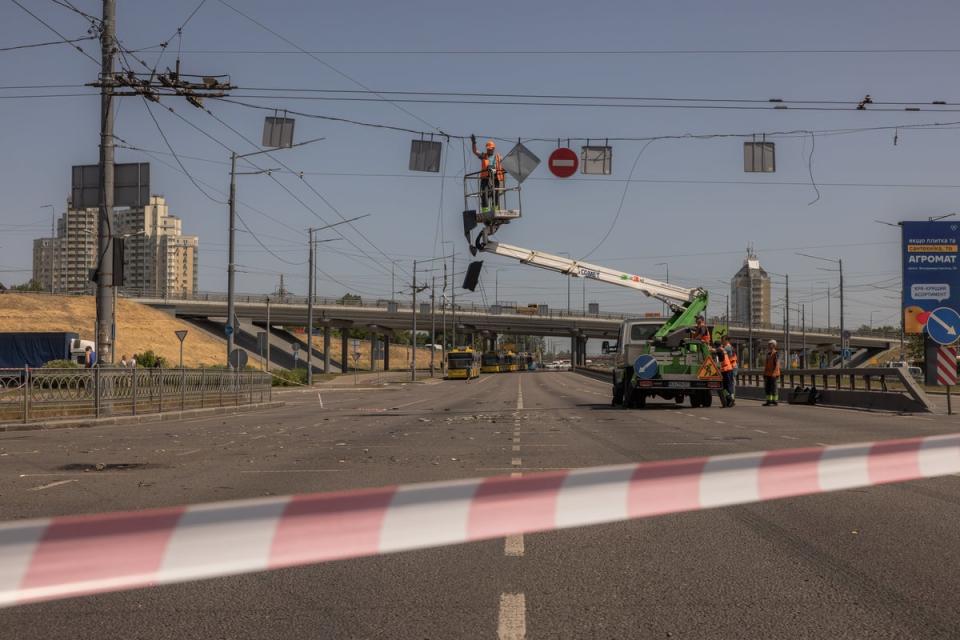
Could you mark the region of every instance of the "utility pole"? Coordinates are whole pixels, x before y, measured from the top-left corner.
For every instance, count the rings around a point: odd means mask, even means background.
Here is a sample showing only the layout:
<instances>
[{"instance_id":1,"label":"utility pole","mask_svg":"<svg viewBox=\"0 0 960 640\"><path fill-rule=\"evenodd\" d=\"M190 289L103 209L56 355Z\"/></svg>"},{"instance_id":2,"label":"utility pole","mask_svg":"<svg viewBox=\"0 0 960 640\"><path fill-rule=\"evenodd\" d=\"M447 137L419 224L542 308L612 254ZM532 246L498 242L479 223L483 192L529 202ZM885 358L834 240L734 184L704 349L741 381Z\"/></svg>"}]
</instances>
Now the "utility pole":
<instances>
[{"instance_id":1,"label":"utility pole","mask_svg":"<svg viewBox=\"0 0 960 640\"><path fill-rule=\"evenodd\" d=\"M755 361L754 354L753 327L753 277L748 266L749 301L748 308L748 342L749 346L748 350L749 364L749 369L753 369Z\"/></svg>"},{"instance_id":2,"label":"utility pole","mask_svg":"<svg viewBox=\"0 0 960 640\"><path fill-rule=\"evenodd\" d=\"M237 152L231 152L231 178L229 190L228 225L228 273L227 292L228 298L226 327L227 337L227 363L230 368L230 357L234 349L234 333L237 327L233 327L235 315L235 243L236 209L235 203L236 197L236 170Z\"/></svg>"},{"instance_id":3,"label":"utility pole","mask_svg":"<svg viewBox=\"0 0 960 640\"><path fill-rule=\"evenodd\" d=\"M807 361L806 338L805 308L805 304L801 304L802 341L802 351L801 368L810 368Z\"/></svg>"},{"instance_id":4,"label":"utility pole","mask_svg":"<svg viewBox=\"0 0 960 640\"><path fill-rule=\"evenodd\" d=\"M314 278L314 273L315 245L313 241L314 228L308 228L308 267L309 271L308 278L308 304L307 327L307 382L308 386L312 386L313 382L312 375L312 338L313 320Z\"/></svg>"},{"instance_id":5,"label":"utility pole","mask_svg":"<svg viewBox=\"0 0 960 640\"><path fill-rule=\"evenodd\" d=\"M790 318L789 295L789 275L785 273L785 307L786 311L785 316L785 329L786 337L785 337L787 360L787 369L792 369L792 355L790 349Z\"/></svg>"},{"instance_id":6,"label":"utility pole","mask_svg":"<svg viewBox=\"0 0 960 640\"><path fill-rule=\"evenodd\" d=\"M844 318L844 298L843 275L842 257L837 259L839 272L840 294L840 321L841 343L841 368L846 368L847 354L844 345L844 333L845 329Z\"/></svg>"},{"instance_id":7,"label":"utility pole","mask_svg":"<svg viewBox=\"0 0 960 640\"><path fill-rule=\"evenodd\" d=\"M416 382L416 332L417 328L416 323L416 302L417 286L416 277L417 261L413 260L413 267L412 296L412 322L411 345L411 380Z\"/></svg>"},{"instance_id":8,"label":"utility pole","mask_svg":"<svg viewBox=\"0 0 960 640\"><path fill-rule=\"evenodd\" d=\"M115 307L113 297L113 265L112 214L114 199L114 142L113 138L114 118L113 104L114 72L114 59L116 51L116 0L103 0L102 7L101 56L101 118L101 137L99 153L99 188L98 257L96 268L96 302L98 362L114 364L113 339Z\"/></svg>"},{"instance_id":9,"label":"utility pole","mask_svg":"<svg viewBox=\"0 0 960 640\"><path fill-rule=\"evenodd\" d=\"M435 275L431 277L431 346L430 359L430 372L431 378L434 377L435 361L435 349L436 327L435 302L435 282L436 278Z\"/></svg>"},{"instance_id":10,"label":"utility pole","mask_svg":"<svg viewBox=\"0 0 960 640\"><path fill-rule=\"evenodd\" d=\"M271 301L268 296L266 299L266 370L269 374L270 370L271 346Z\"/></svg>"},{"instance_id":11,"label":"utility pole","mask_svg":"<svg viewBox=\"0 0 960 640\"><path fill-rule=\"evenodd\" d=\"M456 284L455 251L451 253L452 263L451 285L452 293L452 305L451 309L452 331L452 348L456 348L457 344L456 304Z\"/></svg>"},{"instance_id":12,"label":"utility pole","mask_svg":"<svg viewBox=\"0 0 960 640\"><path fill-rule=\"evenodd\" d=\"M441 371L444 376L446 373L447 334L446 327L446 293L447 281L446 262L444 259L443 264L443 286L441 298L441 314L442 330Z\"/></svg>"}]
</instances>

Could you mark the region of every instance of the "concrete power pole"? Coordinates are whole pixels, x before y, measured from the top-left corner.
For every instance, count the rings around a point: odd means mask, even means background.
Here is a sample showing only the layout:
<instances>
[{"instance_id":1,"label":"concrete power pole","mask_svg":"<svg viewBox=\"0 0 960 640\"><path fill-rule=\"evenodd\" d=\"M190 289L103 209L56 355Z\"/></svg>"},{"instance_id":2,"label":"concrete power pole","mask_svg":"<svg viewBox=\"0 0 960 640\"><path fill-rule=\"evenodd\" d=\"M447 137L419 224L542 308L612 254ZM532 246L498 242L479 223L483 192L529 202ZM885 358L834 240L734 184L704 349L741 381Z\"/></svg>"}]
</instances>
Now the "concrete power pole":
<instances>
[{"instance_id":1,"label":"concrete power pole","mask_svg":"<svg viewBox=\"0 0 960 640\"><path fill-rule=\"evenodd\" d=\"M114 59L116 48L115 0L103 0L102 9L101 54L101 137L99 153L99 188L98 257L96 268L96 313L98 362L114 363L113 340L115 328L113 290L113 265L112 216L114 196L113 85Z\"/></svg>"}]
</instances>

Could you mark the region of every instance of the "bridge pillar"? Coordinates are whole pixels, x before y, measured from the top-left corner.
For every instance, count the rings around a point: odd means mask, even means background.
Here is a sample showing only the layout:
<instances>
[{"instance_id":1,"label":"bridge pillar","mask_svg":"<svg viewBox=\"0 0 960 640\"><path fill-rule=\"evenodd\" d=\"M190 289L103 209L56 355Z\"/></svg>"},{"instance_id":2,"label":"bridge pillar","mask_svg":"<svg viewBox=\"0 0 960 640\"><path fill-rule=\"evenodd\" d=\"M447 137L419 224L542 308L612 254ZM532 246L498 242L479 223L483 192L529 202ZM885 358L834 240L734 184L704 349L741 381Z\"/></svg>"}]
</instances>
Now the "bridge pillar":
<instances>
[{"instance_id":1,"label":"bridge pillar","mask_svg":"<svg viewBox=\"0 0 960 640\"><path fill-rule=\"evenodd\" d=\"M570 357L571 368L576 368L577 366L578 344L578 340L576 335L571 336Z\"/></svg>"},{"instance_id":2,"label":"bridge pillar","mask_svg":"<svg viewBox=\"0 0 960 640\"><path fill-rule=\"evenodd\" d=\"M348 350L348 331L346 327L341 327L340 331L341 333L341 372L345 373L349 372L351 359Z\"/></svg>"},{"instance_id":3,"label":"bridge pillar","mask_svg":"<svg viewBox=\"0 0 960 640\"><path fill-rule=\"evenodd\" d=\"M384 346L383 357L384 362L383 367L384 371L389 371L390 367L390 339L389 334L383 334L383 342Z\"/></svg>"},{"instance_id":4,"label":"bridge pillar","mask_svg":"<svg viewBox=\"0 0 960 640\"><path fill-rule=\"evenodd\" d=\"M323 329L323 363L324 373L330 373L330 359L331 337L331 329L329 325L325 325Z\"/></svg>"},{"instance_id":5,"label":"bridge pillar","mask_svg":"<svg viewBox=\"0 0 960 640\"><path fill-rule=\"evenodd\" d=\"M376 351L378 339L378 335L375 331L371 330L370 337L370 371L377 371L376 360Z\"/></svg>"}]
</instances>

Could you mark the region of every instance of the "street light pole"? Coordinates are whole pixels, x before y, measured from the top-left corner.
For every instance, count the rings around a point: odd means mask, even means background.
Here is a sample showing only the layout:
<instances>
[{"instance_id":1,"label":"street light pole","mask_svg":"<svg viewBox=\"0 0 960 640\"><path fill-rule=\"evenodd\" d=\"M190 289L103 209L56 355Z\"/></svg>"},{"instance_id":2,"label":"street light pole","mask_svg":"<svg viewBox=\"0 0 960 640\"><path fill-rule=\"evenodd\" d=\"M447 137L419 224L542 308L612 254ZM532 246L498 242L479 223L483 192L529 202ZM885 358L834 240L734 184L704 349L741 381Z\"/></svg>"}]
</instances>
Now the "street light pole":
<instances>
[{"instance_id":1,"label":"street light pole","mask_svg":"<svg viewBox=\"0 0 960 640\"><path fill-rule=\"evenodd\" d=\"M416 304L417 284L416 277L417 261L413 260L413 267L412 294L412 326L411 341L412 345L411 352L411 381L416 381L416 332L417 328L416 321Z\"/></svg>"},{"instance_id":2,"label":"street light pole","mask_svg":"<svg viewBox=\"0 0 960 640\"><path fill-rule=\"evenodd\" d=\"M312 356L313 304L315 288L315 245L313 241L314 228L308 228L308 295L307 335L306 339L307 351L307 385L312 387L313 382L312 375Z\"/></svg>"}]
</instances>

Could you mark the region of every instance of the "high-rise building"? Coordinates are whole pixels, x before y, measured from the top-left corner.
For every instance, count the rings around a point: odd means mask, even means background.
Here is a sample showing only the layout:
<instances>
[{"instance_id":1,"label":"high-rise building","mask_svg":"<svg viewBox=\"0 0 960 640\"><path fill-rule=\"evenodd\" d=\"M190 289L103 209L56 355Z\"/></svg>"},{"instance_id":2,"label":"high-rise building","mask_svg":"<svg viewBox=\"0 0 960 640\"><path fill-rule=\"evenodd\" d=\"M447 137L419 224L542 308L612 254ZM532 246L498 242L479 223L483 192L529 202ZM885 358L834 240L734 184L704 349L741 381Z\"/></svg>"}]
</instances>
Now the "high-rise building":
<instances>
[{"instance_id":1,"label":"high-rise building","mask_svg":"<svg viewBox=\"0 0 960 640\"><path fill-rule=\"evenodd\" d=\"M198 236L182 236L182 220L170 214L164 196L152 195L146 206L115 209L113 219L114 236L124 240L124 290L135 295L181 295L195 292L198 284ZM94 290L89 271L96 265L98 209L73 209L69 207L57 223L57 237L35 239L34 244L33 277L48 291L68 293L88 293Z\"/></svg>"},{"instance_id":2,"label":"high-rise building","mask_svg":"<svg viewBox=\"0 0 960 640\"><path fill-rule=\"evenodd\" d=\"M97 241L96 232L97 209L72 209L68 208L57 221L57 230L56 237L35 239L33 249L33 278L47 291L62 293L87 293L93 291L93 284L90 279L90 270L95 266Z\"/></svg>"},{"instance_id":3,"label":"high-rise building","mask_svg":"<svg viewBox=\"0 0 960 640\"><path fill-rule=\"evenodd\" d=\"M182 236L182 222L180 218L169 213L169 208L163 195L150 195L149 204L142 207L120 209L115 212L116 233L125 239L124 265L125 273L125 289L134 293L159 296L188 294L196 291L198 284L198 236Z\"/></svg>"},{"instance_id":4,"label":"high-rise building","mask_svg":"<svg viewBox=\"0 0 960 640\"><path fill-rule=\"evenodd\" d=\"M733 323L742 326L750 326L752 317L752 325L757 328L769 325L771 317L771 283L769 275L761 266L759 260L755 254L752 247L748 247L742 268L731 279L731 314Z\"/></svg>"}]
</instances>

